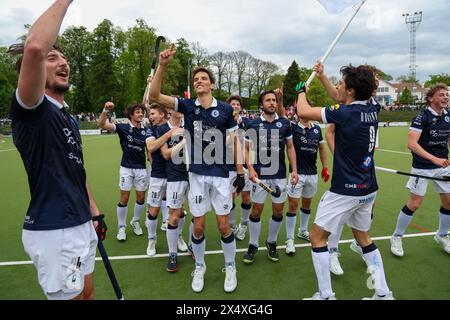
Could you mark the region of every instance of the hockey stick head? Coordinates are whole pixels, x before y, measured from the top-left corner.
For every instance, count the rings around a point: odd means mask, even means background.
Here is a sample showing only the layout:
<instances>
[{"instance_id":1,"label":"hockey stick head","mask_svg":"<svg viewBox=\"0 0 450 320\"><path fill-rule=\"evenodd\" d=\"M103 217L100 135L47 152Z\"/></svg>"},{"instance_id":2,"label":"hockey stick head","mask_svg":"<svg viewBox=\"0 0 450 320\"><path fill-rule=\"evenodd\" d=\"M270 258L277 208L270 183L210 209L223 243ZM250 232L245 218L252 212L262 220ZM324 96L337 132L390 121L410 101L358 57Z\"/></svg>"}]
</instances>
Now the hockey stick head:
<instances>
[{"instance_id":1,"label":"hockey stick head","mask_svg":"<svg viewBox=\"0 0 450 320\"><path fill-rule=\"evenodd\" d=\"M155 70L157 64L159 59L159 55L160 47L162 42L166 42L166 40L164 36L158 36L156 40L154 52L153 56L153 60L151 65L151 69L154 70Z\"/></svg>"},{"instance_id":2,"label":"hockey stick head","mask_svg":"<svg viewBox=\"0 0 450 320\"><path fill-rule=\"evenodd\" d=\"M278 185L277 187L276 185L275 189L276 190L272 192L272 196L276 197L274 198L279 198L281 195L281 190Z\"/></svg>"}]
</instances>

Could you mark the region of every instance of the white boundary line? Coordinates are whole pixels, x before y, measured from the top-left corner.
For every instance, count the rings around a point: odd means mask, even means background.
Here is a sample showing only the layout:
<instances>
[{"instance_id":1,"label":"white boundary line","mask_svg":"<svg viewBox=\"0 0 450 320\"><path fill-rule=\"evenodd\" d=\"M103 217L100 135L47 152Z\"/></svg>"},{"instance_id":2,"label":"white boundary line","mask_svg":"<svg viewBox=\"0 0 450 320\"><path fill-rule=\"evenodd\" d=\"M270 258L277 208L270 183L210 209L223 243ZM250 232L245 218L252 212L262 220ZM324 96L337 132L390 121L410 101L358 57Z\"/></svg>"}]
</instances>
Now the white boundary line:
<instances>
[{"instance_id":1,"label":"white boundary line","mask_svg":"<svg viewBox=\"0 0 450 320\"><path fill-rule=\"evenodd\" d=\"M12 149L0 150L0 154L2 152L8 152L18 150L14 148L15 149Z\"/></svg>"},{"instance_id":2,"label":"white boundary line","mask_svg":"<svg viewBox=\"0 0 450 320\"><path fill-rule=\"evenodd\" d=\"M149 259L164 258L168 258L169 254L159 254L152 257L145 255L123 256L109 257L110 260L132 260ZM34 263L31 261L17 261L15 262L1 262L0 267L8 266L31 265ZM412 238L421 237L434 236L437 232L432 232L430 233L425 233L409 234L402 236L405 238ZM383 237L375 237L371 239L375 241L389 240L392 236L385 236ZM224 252L221 250L214 251L209 251L205 252L205 255L214 255L221 254ZM311 247L310 243L305 244L298 244L294 247L298 248L302 248ZM352 239L348 240L343 240L339 242L341 244L350 243L354 240ZM241 252L246 252L247 248L242 249L237 249L236 253ZM182 253L177 256L190 256L190 253ZM261 247L257 250L262 251L267 250L267 247ZM278 246L277 249L285 249L287 246ZM102 261L101 257L97 257L95 261Z\"/></svg>"},{"instance_id":3,"label":"white boundary line","mask_svg":"<svg viewBox=\"0 0 450 320\"><path fill-rule=\"evenodd\" d=\"M410 155L411 157L411 153L397 151L385 149L376 149L376 151L379 151L393 153L406 155Z\"/></svg>"}]
</instances>

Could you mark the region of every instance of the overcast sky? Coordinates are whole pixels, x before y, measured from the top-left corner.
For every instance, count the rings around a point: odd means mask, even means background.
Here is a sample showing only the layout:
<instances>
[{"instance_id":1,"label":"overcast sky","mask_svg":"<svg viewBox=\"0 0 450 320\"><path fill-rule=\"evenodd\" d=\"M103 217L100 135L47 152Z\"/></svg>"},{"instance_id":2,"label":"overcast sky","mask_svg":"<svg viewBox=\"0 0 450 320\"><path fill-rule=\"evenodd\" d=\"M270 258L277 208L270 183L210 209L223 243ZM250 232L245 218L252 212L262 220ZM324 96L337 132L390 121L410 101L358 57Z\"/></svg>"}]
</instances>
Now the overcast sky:
<instances>
[{"instance_id":1,"label":"overcast sky","mask_svg":"<svg viewBox=\"0 0 450 320\"><path fill-rule=\"evenodd\" d=\"M338 15L329 14L316 0L211 0L204 1L194 0L144 0L110 1L102 0L75 0L66 17L63 28L72 24L85 26L91 31L100 22L106 18L125 29L133 24L137 18L144 18L150 26L156 28L158 34L164 35L173 41L182 37L191 42L198 42L212 54L220 50L225 51L243 50L260 59L274 62L286 71L294 59L303 67L311 67L317 59L321 58L339 31L353 13L351 7ZM417 32L417 75L419 80L426 81L429 74L450 73L450 20L447 15L450 8L450 0L367 0L326 64L327 74L338 76L339 67L348 63L357 64L367 63L378 67L395 78L401 75L407 75L409 71L409 54L410 40L408 28L402 14L423 11L423 20ZM0 0L0 45L10 45L24 32L23 25L34 21L53 1L49 0Z\"/></svg>"}]
</instances>

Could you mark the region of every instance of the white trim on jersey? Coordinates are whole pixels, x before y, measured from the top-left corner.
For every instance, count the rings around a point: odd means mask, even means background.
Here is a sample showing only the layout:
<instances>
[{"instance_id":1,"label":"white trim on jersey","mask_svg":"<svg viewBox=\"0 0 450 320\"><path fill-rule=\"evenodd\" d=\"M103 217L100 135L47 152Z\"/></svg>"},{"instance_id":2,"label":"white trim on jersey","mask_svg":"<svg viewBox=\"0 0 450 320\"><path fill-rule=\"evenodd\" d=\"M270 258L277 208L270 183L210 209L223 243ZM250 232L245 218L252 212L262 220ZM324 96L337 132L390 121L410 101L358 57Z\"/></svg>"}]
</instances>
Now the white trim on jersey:
<instances>
[{"instance_id":1,"label":"white trim on jersey","mask_svg":"<svg viewBox=\"0 0 450 320\"><path fill-rule=\"evenodd\" d=\"M23 102L20 97L18 91L18 89L16 89L16 98L19 104L23 109L28 110L32 110L36 109L39 105L41 105L44 99L45 95L43 95L36 105L29 107L24 103Z\"/></svg>"}]
</instances>

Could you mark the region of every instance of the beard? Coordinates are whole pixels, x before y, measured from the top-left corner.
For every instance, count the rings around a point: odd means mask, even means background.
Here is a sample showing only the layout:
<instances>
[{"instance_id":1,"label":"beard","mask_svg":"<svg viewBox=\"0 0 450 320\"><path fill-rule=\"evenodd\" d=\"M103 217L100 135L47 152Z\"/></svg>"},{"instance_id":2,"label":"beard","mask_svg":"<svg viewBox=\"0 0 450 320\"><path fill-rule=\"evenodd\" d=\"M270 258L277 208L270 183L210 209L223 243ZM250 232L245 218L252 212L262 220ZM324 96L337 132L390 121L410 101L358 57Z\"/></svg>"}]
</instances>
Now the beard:
<instances>
[{"instance_id":1,"label":"beard","mask_svg":"<svg viewBox=\"0 0 450 320\"><path fill-rule=\"evenodd\" d=\"M47 89L59 94L63 94L67 92L70 88L70 84L62 84L54 82L53 83L47 82L46 85L46 89Z\"/></svg>"},{"instance_id":2,"label":"beard","mask_svg":"<svg viewBox=\"0 0 450 320\"><path fill-rule=\"evenodd\" d=\"M272 115L276 113L276 109L272 111L272 110L268 108L265 108L263 109L264 113L265 113L269 115Z\"/></svg>"}]
</instances>

